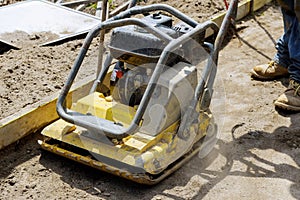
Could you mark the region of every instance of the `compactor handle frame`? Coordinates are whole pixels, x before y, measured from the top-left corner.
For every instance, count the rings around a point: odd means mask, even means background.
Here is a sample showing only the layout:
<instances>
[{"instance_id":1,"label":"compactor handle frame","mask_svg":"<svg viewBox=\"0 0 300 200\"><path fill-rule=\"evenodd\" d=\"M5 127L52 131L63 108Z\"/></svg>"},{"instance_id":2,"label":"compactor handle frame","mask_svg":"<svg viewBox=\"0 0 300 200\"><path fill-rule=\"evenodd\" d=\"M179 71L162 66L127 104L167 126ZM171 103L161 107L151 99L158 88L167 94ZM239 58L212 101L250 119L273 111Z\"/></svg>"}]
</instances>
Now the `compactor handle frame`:
<instances>
[{"instance_id":1,"label":"compactor handle frame","mask_svg":"<svg viewBox=\"0 0 300 200\"><path fill-rule=\"evenodd\" d=\"M228 29L230 25L235 19L237 14L238 0L231 0L230 5L224 18L219 31L213 45L211 44L207 44L209 49L213 49L211 56L208 61L205 70L204 68L203 76L196 87L194 97L188 107L187 110L182 118L177 134L178 134L180 138L184 139L189 138L190 134L190 128L195 118L197 119L198 115L196 111L197 104L200 102L201 109L205 110L208 109L210 104L213 93L213 86L215 79L217 71L218 55L225 36Z\"/></svg>"},{"instance_id":2,"label":"compactor handle frame","mask_svg":"<svg viewBox=\"0 0 300 200\"><path fill-rule=\"evenodd\" d=\"M194 107L194 102L202 98L203 90L204 88L211 79L212 76L214 80L216 69L212 71L212 64L216 62L218 53L220 46L225 34L225 30L219 30L217 25L211 21L209 21L199 24L195 21L177 10L169 6L161 4L140 7L134 7L115 16L100 24L89 32L86 38L78 56L75 61L67 80L58 98L57 105L57 112L61 118L69 122L83 127L96 132L102 132L108 137L120 139L128 135L135 133L137 130L147 107L150 99L167 60L170 52L194 36L203 32L210 28L216 33L218 33L213 50L211 53L211 57L204 71L204 75L199 83L198 83L192 103L194 109L196 108L197 102ZM110 121L96 117L97 116L86 115L70 110L66 108L66 98L77 74L93 38L97 36L101 30L105 30L127 25L136 25L141 27L168 43L163 50L161 55L155 68L137 111L129 127L128 128L122 127ZM141 14L160 10L165 11L173 15L194 28L193 30L176 39L172 38L166 34L138 19L134 19L128 18L134 15ZM107 67L104 66L99 76L99 80L100 84L105 71L107 71ZM227 18L228 12L221 27L225 27L224 22L228 21L233 12L229 9L230 14ZM189 116L185 117L186 121L189 117ZM237 0L233 0L233 3L238 1Z\"/></svg>"}]
</instances>

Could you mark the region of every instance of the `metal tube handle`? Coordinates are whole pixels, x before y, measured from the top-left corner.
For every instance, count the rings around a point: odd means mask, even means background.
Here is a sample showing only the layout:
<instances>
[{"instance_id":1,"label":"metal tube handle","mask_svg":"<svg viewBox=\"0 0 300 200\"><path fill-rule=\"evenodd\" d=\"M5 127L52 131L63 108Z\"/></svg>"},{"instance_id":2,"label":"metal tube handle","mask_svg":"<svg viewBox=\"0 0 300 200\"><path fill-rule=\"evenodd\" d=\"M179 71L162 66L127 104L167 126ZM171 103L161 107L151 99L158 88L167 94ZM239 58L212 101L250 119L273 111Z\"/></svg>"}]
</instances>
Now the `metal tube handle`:
<instances>
[{"instance_id":1,"label":"metal tube handle","mask_svg":"<svg viewBox=\"0 0 300 200\"><path fill-rule=\"evenodd\" d=\"M122 138L127 135L134 133L139 127L140 122L146 109L159 78L163 70L169 54L173 49L179 47L180 45L194 36L203 32L208 28L212 28L216 32L219 30L216 24L210 21L200 24L195 22L171 7L163 5L152 5L147 7L144 9L139 9L133 8L120 14L116 18L110 19L100 24L89 32L71 71L66 83L59 96L57 103L57 112L61 118L67 121L98 132L101 131L109 137ZM113 122L93 116L81 114L67 109L65 105L66 97L77 74L93 38L103 29L111 29L118 26L130 25L131 24L138 25L148 30L148 31L162 39L163 41L168 42L161 55L153 73L134 118L128 128L121 127ZM176 39L172 39L171 37L160 31L157 28L149 26L140 20L136 19L120 19L135 13L157 10L158 9L162 9L176 14L178 18L179 18L190 23L187 23L195 27L191 32L187 33Z\"/></svg>"}]
</instances>

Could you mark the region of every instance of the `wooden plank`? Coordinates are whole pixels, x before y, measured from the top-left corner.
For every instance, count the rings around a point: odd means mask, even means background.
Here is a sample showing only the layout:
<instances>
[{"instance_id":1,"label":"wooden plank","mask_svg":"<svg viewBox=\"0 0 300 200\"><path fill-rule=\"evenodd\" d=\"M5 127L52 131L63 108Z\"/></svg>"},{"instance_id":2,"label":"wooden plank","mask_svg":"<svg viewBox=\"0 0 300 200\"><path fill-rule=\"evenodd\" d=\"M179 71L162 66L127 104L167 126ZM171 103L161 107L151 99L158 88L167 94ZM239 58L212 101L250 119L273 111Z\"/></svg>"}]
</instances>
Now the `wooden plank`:
<instances>
[{"instance_id":1,"label":"wooden plank","mask_svg":"<svg viewBox=\"0 0 300 200\"><path fill-rule=\"evenodd\" d=\"M121 5L115 9L110 13L109 14L109 18L114 16L127 9L131 2L130 1L130 0L126 2Z\"/></svg>"},{"instance_id":2,"label":"wooden plank","mask_svg":"<svg viewBox=\"0 0 300 200\"><path fill-rule=\"evenodd\" d=\"M40 129L58 118L56 111L56 103L59 92L51 96L32 106L13 115L3 119L0 122L0 149L1 149L15 142L23 137ZM93 75L74 85L67 99L70 108L70 102L75 101L80 98L88 94L89 90L91 87L95 76Z\"/></svg>"},{"instance_id":3,"label":"wooden plank","mask_svg":"<svg viewBox=\"0 0 300 200\"><path fill-rule=\"evenodd\" d=\"M239 5L237 14L236 19L237 20L239 20L243 18L248 15L251 11L251 5L252 0L248 0L244 1Z\"/></svg>"},{"instance_id":4,"label":"wooden plank","mask_svg":"<svg viewBox=\"0 0 300 200\"><path fill-rule=\"evenodd\" d=\"M240 2L238 6L236 20L240 20L249 14L251 13L249 12L255 11L262 7L266 4L272 1L273 0L245 0L245 1ZM226 14L226 11L213 17L212 20L214 22L220 27L221 24ZM212 35L212 31L210 29L208 32L207 30L206 37L207 37ZM251 6L253 6L252 8L251 10Z\"/></svg>"},{"instance_id":5,"label":"wooden plank","mask_svg":"<svg viewBox=\"0 0 300 200\"><path fill-rule=\"evenodd\" d=\"M266 4L271 2L273 0L253 0L253 11L255 11L259 9L265 5Z\"/></svg>"},{"instance_id":6,"label":"wooden plank","mask_svg":"<svg viewBox=\"0 0 300 200\"><path fill-rule=\"evenodd\" d=\"M246 16L250 13L251 9L251 2L254 0L247 0L245 1L244 1L240 3L239 3L237 11L237 15L236 20L239 20ZM216 16L212 18L212 22L213 21L219 26L220 26L226 14L226 10L225 12L220 13L222 14L216 15Z\"/></svg>"},{"instance_id":7,"label":"wooden plank","mask_svg":"<svg viewBox=\"0 0 300 200\"><path fill-rule=\"evenodd\" d=\"M99 0L75 0L77 1L68 2L60 3L60 5L72 8L83 4L95 3Z\"/></svg>"}]
</instances>

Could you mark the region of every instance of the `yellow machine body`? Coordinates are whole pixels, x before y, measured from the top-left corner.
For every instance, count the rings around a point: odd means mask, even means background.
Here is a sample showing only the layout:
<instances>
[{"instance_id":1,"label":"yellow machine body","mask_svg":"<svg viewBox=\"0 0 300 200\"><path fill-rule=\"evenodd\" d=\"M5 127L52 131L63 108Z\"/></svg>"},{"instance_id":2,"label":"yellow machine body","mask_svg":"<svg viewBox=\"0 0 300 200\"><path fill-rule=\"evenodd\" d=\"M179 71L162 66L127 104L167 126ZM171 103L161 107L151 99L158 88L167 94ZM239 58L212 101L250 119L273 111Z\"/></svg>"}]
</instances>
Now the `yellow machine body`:
<instances>
[{"instance_id":1,"label":"yellow machine body","mask_svg":"<svg viewBox=\"0 0 300 200\"><path fill-rule=\"evenodd\" d=\"M218 27L212 22L208 22L202 26L167 5L152 5L135 12L148 13L143 19L123 19L126 15L120 14L120 19L115 18L107 21L94 29L88 34L84 44L77 58L57 103L57 112L61 118L43 129L42 133L44 140L38 142L42 148L57 154L90 166L142 184L156 184L177 169L198 152L209 152L207 146L213 147L214 143L208 142L202 144L202 138L212 138L217 131L209 108L209 103L211 99L211 92L209 88L205 88L212 68L213 45L203 41L206 29L212 28L215 33ZM76 102L72 102L71 109L66 109L66 96L77 74L93 38L98 34L96 30L101 28L112 29L110 44L100 43L108 48L109 52L89 94ZM178 25L172 26L172 17L158 13L149 14L147 9L168 12L184 22ZM107 32L99 30L102 35Z\"/></svg>"},{"instance_id":2,"label":"yellow machine body","mask_svg":"<svg viewBox=\"0 0 300 200\"><path fill-rule=\"evenodd\" d=\"M209 108L213 92L213 85L216 73L217 56L225 33L236 13L237 0L233 0L224 19L220 32L217 25L211 21L200 24L171 7L163 4L155 4L126 11L102 23L89 32L57 102L57 112L61 118L43 129L42 134L45 138L39 142L42 148L62 156L104 171L139 183L152 185L157 183L176 170L199 152L199 158L207 155L216 143L217 128ZM109 51L104 62L99 59L103 65L88 95L72 103L71 109L67 109L67 96L86 55L93 38L100 34L106 34L111 29L110 43L100 42L101 51L107 48ZM205 36L208 29L214 32L215 40L213 44L205 41ZM165 12L183 22L173 26L173 18L163 14ZM130 17L138 14L145 14L142 19ZM99 58L103 58L102 53Z\"/></svg>"},{"instance_id":3,"label":"yellow machine body","mask_svg":"<svg viewBox=\"0 0 300 200\"><path fill-rule=\"evenodd\" d=\"M180 139L176 134L179 122L177 121L155 136L153 136L140 132L128 136L120 140L114 139L110 139L104 136L94 134L83 128L60 119L45 128L42 133L45 137L44 141L39 141L42 147L47 150L93 167L144 184L153 184L161 180L160 176L163 174L165 176L169 174L164 172L169 166L193 148L193 145L197 142L204 136L211 121L211 115L207 113L202 112L199 118L200 123L199 127L195 127L196 132L192 133L193 136L186 140ZM109 120L126 124L131 121L134 116L135 112L134 108L112 101L111 96L106 97L101 93L95 92L79 100L73 104L72 109L83 114L91 114ZM83 155L69 150L59 144L66 144L88 152ZM54 143L47 142L51 139L55 141ZM116 163L115 166L109 163Z\"/></svg>"}]
</instances>

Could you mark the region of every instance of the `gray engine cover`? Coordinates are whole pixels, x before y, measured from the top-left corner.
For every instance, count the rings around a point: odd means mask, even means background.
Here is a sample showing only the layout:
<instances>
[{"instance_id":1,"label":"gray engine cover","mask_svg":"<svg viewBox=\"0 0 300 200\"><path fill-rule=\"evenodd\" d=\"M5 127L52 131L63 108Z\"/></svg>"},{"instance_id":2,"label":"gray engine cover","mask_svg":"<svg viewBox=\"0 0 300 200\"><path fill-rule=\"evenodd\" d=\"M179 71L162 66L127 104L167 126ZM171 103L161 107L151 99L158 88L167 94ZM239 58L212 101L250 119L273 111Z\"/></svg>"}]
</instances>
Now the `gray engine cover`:
<instances>
[{"instance_id":1,"label":"gray engine cover","mask_svg":"<svg viewBox=\"0 0 300 200\"><path fill-rule=\"evenodd\" d=\"M186 63L180 62L167 70L162 74L152 96L150 100L147 108L143 117L143 124L140 131L145 133L149 135L155 136L162 131L178 120L182 117L194 94L197 82L197 70L195 66L190 65Z\"/></svg>"}]
</instances>

